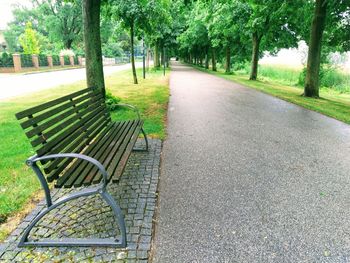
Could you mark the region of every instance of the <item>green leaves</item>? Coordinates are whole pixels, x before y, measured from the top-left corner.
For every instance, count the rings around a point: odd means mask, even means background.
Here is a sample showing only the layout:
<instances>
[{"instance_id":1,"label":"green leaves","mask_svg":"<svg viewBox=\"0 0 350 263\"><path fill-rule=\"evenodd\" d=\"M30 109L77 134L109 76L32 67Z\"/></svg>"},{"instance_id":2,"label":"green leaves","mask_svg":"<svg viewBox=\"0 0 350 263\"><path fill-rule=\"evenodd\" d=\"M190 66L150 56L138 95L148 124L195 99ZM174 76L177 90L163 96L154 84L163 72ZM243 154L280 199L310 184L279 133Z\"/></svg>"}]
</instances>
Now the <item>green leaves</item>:
<instances>
[{"instance_id":1,"label":"green leaves","mask_svg":"<svg viewBox=\"0 0 350 263\"><path fill-rule=\"evenodd\" d=\"M25 25L28 21L32 23L32 28L40 34L41 42L46 42L42 46L42 51L46 50L52 52L54 48L57 51L62 48L70 49L75 42L82 41L82 32L81 34L82 24L81 0L73 0L68 2L61 0L53 1L49 0L36 1L32 9L30 9L23 7L18 7L13 10L14 20L13 22L9 23L9 28L4 34L11 51L20 51L20 47L18 45L18 38L24 31Z\"/></svg>"},{"instance_id":2,"label":"green leaves","mask_svg":"<svg viewBox=\"0 0 350 263\"><path fill-rule=\"evenodd\" d=\"M34 30L33 30L31 22L27 22L24 33L19 36L19 41L21 45L23 48L24 54L39 54L40 52L39 46L38 33Z\"/></svg>"}]
</instances>

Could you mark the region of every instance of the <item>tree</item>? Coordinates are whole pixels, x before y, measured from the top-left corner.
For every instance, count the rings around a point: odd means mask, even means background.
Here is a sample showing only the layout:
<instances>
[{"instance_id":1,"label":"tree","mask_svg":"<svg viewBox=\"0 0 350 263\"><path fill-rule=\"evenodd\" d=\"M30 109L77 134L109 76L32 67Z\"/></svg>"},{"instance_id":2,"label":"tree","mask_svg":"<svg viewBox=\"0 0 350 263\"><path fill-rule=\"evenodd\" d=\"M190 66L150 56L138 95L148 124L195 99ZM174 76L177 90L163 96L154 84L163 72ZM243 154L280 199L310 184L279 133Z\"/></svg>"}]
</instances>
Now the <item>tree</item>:
<instances>
[{"instance_id":1,"label":"tree","mask_svg":"<svg viewBox=\"0 0 350 263\"><path fill-rule=\"evenodd\" d=\"M56 1L48 0L32 0L32 8L17 6L13 11L14 20L8 24L8 29L3 33L11 51L19 51L18 42L18 38L24 31L25 25L28 21L32 23L33 29L48 39L55 47L56 51L62 48L71 49L74 43L81 42L82 38L82 24L81 0L54 0Z\"/></svg>"},{"instance_id":2,"label":"tree","mask_svg":"<svg viewBox=\"0 0 350 263\"><path fill-rule=\"evenodd\" d=\"M82 22L82 15L81 11L82 1L80 0L73 0L69 1L65 0L57 0L53 1L49 0L34 0L37 5L38 12L46 15L43 15L49 37L53 42L58 41L62 41L64 49L71 49L73 42L78 40L81 38Z\"/></svg>"},{"instance_id":3,"label":"tree","mask_svg":"<svg viewBox=\"0 0 350 263\"><path fill-rule=\"evenodd\" d=\"M259 58L262 50L277 52L276 51L281 48L296 47L298 42L298 33L304 25L299 21L303 21L303 17L299 17L304 12L300 12L301 9L305 8L305 1L273 0L248 0L251 9L251 13L247 25L247 29L251 36L252 50L250 80L257 80Z\"/></svg>"},{"instance_id":4,"label":"tree","mask_svg":"<svg viewBox=\"0 0 350 263\"><path fill-rule=\"evenodd\" d=\"M105 87L103 70L102 57L101 43L100 28L100 18L101 0L83 0L83 13L84 35L85 49L86 65L86 69L87 83L88 87L95 87L101 90L104 95L106 94Z\"/></svg>"},{"instance_id":5,"label":"tree","mask_svg":"<svg viewBox=\"0 0 350 263\"><path fill-rule=\"evenodd\" d=\"M322 50L323 36L324 32L327 36L328 41L325 43L328 48L333 48L336 50L345 51L350 50L350 2L345 0L316 0L314 10L314 16L311 25L309 42L309 46L304 92L303 96L318 98L319 96L319 78Z\"/></svg>"},{"instance_id":6,"label":"tree","mask_svg":"<svg viewBox=\"0 0 350 263\"><path fill-rule=\"evenodd\" d=\"M124 0L122 1L118 0L114 2L113 11L116 18L122 20L124 27L128 29L130 33L130 47L131 59L132 69L134 84L138 83L135 64L134 49L135 34L138 29L138 27L142 28L142 27L147 20L145 6L145 1L141 0Z\"/></svg>"},{"instance_id":7,"label":"tree","mask_svg":"<svg viewBox=\"0 0 350 263\"><path fill-rule=\"evenodd\" d=\"M208 34L208 30L206 26L205 20L206 12L206 3L200 2L196 2L188 16L187 28L178 38L179 43L182 50L185 54L190 54L194 61L195 64L202 65L204 56L206 59L205 65L208 66L208 54L210 43Z\"/></svg>"},{"instance_id":8,"label":"tree","mask_svg":"<svg viewBox=\"0 0 350 263\"><path fill-rule=\"evenodd\" d=\"M27 22L24 33L20 35L19 40L20 43L23 48L24 53L27 54L39 54L40 52L38 36L37 32L32 28L32 24L31 22Z\"/></svg>"},{"instance_id":9,"label":"tree","mask_svg":"<svg viewBox=\"0 0 350 263\"><path fill-rule=\"evenodd\" d=\"M147 21L143 22L142 31L139 32L141 37L145 40L146 45L154 48L154 68L160 68L161 58L163 60L165 56L164 52L165 48L169 48L176 42L174 35L177 34L176 27L176 23L172 23L173 21L170 12L170 0L149 0L145 5L145 13L147 17Z\"/></svg>"},{"instance_id":10,"label":"tree","mask_svg":"<svg viewBox=\"0 0 350 263\"><path fill-rule=\"evenodd\" d=\"M214 5L210 8L214 10L211 16L209 27L209 35L213 49L215 50L220 47L224 48L225 66L225 72L230 74L231 70L231 61L232 53L233 51L236 55L240 56L246 53L245 50L247 45L245 45L242 41L245 35L245 26L250 15L250 10L249 6L245 3L240 1L235 0L233 1L214 1ZM214 56L215 59L215 53Z\"/></svg>"}]
</instances>

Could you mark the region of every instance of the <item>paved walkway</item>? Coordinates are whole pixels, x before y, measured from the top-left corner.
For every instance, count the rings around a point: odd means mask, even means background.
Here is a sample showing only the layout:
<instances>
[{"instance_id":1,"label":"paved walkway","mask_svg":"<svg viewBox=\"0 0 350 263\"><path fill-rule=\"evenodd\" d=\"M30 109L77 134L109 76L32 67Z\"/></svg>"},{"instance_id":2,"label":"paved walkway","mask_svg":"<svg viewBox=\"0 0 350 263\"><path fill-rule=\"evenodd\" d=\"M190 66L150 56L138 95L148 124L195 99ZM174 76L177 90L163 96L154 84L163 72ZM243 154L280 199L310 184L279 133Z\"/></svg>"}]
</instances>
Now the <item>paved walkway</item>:
<instances>
[{"instance_id":1,"label":"paved walkway","mask_svg":"<svg viewBox=\"0 0 350 263\"><path fill-rule=\"evenodd\" d=\"M176 63L170 76L171 95L168 119L168 137L164 144L162 158L162 171L160 183L160 206L156 230L154 263L189 262L280 262L350 262L350 126L262 93Z\"/></svg>"},{"instance_id":2,"label":"paved walkway","mask_svg":"<svg viewBox=\"0 0 350 263\"><path fill-rule=\"evenodd\" d=\"M86 79L86 73L85 68L81 68L77 69L73 69L57 71L46 72L27 74L0 74L0 100L25 94L31 93L35 91L57 87L57 86L67 84ZM107 76L119 71L125 70L131 68L131 64L123 64L125 65L107 66L104 67L104 75ZM136 64L137 68L142 66L142 62L137 62Z\"/></svg>"}]
</instances>

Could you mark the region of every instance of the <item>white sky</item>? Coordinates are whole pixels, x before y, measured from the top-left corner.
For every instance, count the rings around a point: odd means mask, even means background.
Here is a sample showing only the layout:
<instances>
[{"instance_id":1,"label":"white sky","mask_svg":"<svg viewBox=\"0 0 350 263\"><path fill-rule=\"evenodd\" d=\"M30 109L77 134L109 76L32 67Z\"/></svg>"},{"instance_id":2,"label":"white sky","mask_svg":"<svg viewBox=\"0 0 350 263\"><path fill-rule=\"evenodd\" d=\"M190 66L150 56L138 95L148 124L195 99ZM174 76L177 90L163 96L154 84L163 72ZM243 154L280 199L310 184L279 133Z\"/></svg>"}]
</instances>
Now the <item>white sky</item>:
<instances>
[{"instance_id":1,"label":"white sky","mask_svg":"<svg viewBox=\"0 0 350 263\"><path fill-rule=\"evenodd\" d=\"M13 17L12 16L12 10L14 5L18 4L26 6L30 6L31 2L30 0L0 0L0 29L5 29L7 25L7 23L11 21Z\"/></svg>"}]
</instances>

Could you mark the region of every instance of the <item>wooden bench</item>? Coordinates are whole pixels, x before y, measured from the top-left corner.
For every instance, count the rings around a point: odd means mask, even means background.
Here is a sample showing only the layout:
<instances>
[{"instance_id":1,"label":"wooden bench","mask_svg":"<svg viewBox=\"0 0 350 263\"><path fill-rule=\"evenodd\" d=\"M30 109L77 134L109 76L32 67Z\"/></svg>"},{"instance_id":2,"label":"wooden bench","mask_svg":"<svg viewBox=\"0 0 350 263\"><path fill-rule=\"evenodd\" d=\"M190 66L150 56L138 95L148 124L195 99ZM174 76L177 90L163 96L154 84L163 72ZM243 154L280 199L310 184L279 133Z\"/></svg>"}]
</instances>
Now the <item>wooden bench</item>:
<instances>
[{"instance_id":1,"label":"wooden bench","mask_svg":"<svg viewBox=\"0 0 350 263\"><path fill-rule=\"evenodd\" d=\"M126 247L126 232L124 220L120 207L106 190L108 182L118 182L121 176L140 133L144 136L146 147L148 151L148 142L138 110L133 106L125 104L117 104L122 107L128 107L134 110L137 116L134 120L112 122L101 91L93 88L88 88L20 112L16 114L16 118L21 121L21 125L37 154L29 158L26 162L34 171L38 177L45 193L47 207L37 216L33 220L25 231L18 246L107 246ZM28 236L31 230L42 217L58 206L77 198L92 195L100 195L111 208L118 222L120 230L120 236L109 239L70 239L34 241L29 241ZM57 188L66 188L88 186L62 198L53 203L51 197L49 183L53 184Z\"/></svg>"}]
</instances>

